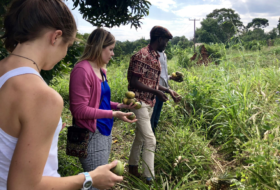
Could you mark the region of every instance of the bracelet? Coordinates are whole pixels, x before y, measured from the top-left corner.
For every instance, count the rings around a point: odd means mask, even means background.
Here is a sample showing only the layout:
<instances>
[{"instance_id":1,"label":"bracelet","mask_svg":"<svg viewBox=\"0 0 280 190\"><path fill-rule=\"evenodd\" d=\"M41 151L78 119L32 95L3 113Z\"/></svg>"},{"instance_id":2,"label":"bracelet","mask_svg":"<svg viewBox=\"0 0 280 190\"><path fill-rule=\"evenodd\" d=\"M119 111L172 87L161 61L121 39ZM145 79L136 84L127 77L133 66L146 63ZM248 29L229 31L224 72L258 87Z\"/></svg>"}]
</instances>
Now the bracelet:
<instances>
[{"instance_id":1,"label":"bracelet","mask_svg":"<svg viewBox=\"0 0 280 190\"><path fill-rule=\"evenodd\" d=\"M170 93L169 89L168 87L165 91L165 93Z\"/></svg>"}]
</instances>

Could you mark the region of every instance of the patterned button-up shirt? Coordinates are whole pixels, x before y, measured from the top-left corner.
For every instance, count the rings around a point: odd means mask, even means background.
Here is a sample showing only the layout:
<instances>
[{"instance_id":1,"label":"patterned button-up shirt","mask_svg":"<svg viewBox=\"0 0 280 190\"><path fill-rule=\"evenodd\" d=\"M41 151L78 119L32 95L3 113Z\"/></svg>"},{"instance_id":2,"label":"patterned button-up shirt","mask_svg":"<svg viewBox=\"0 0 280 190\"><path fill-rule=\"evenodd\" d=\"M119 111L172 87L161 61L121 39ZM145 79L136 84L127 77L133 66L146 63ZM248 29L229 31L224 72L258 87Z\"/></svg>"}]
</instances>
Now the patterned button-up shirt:
<instances>
[{"instance_id":1,"label":"patterned button-up shirt","mask_svg":"<svg viewBox=\"0 0 280 190\"><path fill-rule=\"evenodd\" d=\"M139 90L132 87L131 88L130 82L133 74L140 78L139 79L138 81L151 88L156 89L158 90L159 86L159 82L161 71L161 66L159 60L159 54L155 51L148 45L148 46L143 48L138 52L131 57L131 59L129 67L127 76L128 82L128 89L129 91L133 91L135 93L135 97L138 101L142 101L148 104L152 107L153 107L155 103L155 99L156 95L152 94L152 93Z\"/></svg>"}]
</instances>

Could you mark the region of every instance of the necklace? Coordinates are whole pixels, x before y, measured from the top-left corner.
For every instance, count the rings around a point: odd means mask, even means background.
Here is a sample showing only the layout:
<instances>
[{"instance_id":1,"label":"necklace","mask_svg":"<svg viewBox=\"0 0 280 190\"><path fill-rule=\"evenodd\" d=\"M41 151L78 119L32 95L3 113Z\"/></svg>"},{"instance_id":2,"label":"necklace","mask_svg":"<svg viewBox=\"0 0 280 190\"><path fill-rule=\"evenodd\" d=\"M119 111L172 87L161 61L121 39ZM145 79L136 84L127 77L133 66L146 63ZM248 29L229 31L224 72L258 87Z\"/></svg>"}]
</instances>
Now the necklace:
<instances>
[{"instance_id":1,"label":"necklace","mask_svg":"<svg viewBox=\"0 0 280 190\"><path fill-rule=\"evenodd\" d=\"M39 67L38 66L36 62L29 58L19 55L11 53L10 55L18 56L19 57L27 59L31 61L35 64L37 68L39 73L40 73Z\"/></svg>"}]
</instances>

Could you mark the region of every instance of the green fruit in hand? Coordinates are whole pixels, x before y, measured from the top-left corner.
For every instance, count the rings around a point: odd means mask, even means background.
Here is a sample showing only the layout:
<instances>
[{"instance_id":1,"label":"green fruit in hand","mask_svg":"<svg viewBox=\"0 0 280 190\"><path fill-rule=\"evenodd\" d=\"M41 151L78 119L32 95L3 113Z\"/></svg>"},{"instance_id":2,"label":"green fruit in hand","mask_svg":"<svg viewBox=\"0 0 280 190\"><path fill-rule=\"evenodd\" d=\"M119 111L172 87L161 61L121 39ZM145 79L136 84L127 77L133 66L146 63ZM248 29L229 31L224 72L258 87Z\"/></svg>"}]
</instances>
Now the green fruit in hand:
<instances>
[{"instance_id":1,"label":"green fruit in hand","mask_svg":"<svg viewBox=\"0 0 280 190\"><path fill-rule=\"evenodd\" d=\"M133 103L132 106L135 102L135 100L133 99L127 99L127 105L131 105L129 104Z\"/></svg>"},{"instance_id":2,"label":"green fruit in hand","mask_svg":"<svg viewBox=\"0 0 280 190\"><path fill-rule=\"evenodd\" d=\"M135 93L131 91L129 91L125 93L125 96L130 99L136 98L135 97Z\"/></svg>"},{"instance_id":3,"label":"green fruit in hand","mask_svg":"<svg viewBox=\"0 0 280 190\"><path fill-rule=\"evenodd\" d=\"M127 104L128 99L127 98L123 98L123 104Z\"/></svg>"},{"instance_id":4,"label":"green fruit in hand","mask_svg":"<svg viewBox=\"0 0 280 190\"><path fill-rule=\"evenodd\" d=\"M176 75L180 78L184 77L183 76L183 73L178 71L177 70Z\"/></svg>"},{"instance_id":5,"label":"green fruit in hand","mask_svg":"<svg viewBox=\"0 0 280 190\"><path fill-rule=\"evenodd\" d=\"M134 120L136 117L134 113L133 113L130 115L126 117L130 120Z\"/></svg>"},{"instance_id":6,"label":"green fruit in hand","mask_svg":"<svg viewBox=\"0 0 280 190\"><path fill-rule=\"evenodd\" d=\"M117 166L116 166L110 170L112 171L112 172L119 176L122 176L124 172L124 166L121 161L117 160L118 162Z\"/></svg>"},{"instance_id":7,"label":"green fruit in hand","mask_svg":"<svg viewBox=\"0 0 280 190\"><path fill-rule=\"evenodd\" d=\"M133 108L137 109L140 109L142 105L141 104L140 102L136 102L135 104L137 105Z\"/></svg>"}]
</instances>

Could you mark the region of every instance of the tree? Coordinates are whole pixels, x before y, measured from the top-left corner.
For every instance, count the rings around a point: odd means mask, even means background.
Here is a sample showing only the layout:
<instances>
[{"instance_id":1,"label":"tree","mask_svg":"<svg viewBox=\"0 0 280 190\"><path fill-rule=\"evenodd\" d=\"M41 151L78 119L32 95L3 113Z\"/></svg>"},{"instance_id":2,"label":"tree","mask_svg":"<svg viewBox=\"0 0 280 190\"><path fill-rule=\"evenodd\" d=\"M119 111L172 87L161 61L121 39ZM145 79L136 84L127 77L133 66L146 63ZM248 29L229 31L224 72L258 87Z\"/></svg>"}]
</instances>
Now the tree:
<instances>
[{"instance_id":1,"label":"tree","mask_svg":"<svg viewBox=\"0 0 280 190\"><path fill-rule=\"evenodd\" d=\"M264 28L268 26L269 26L269 21L267 19L263 18L255 18L251 21L253 22L249 22L246 28L248 29L252 27L255 29L256 28Z\"/></svg>"},{"instance_id":2,"label":"tree","mask_svg":"<svg viewBox=\"0 0 280 190\"><path fill-rule=\"evenodd\" d=\"M249 31L245 33L241 36L241 39L245 42L247 42L255 40L265 40L267 39L267 35L265 33L263 29L257 28L252 31Z\"/></svg>"},{"instance_id":3,"label":"tree","mask_svg":"<svg viewBox=\"0 0 280 190\"><path fill-rule=\"evenodd\" d=\"M279 17L277 28L278 28L278 33L280 37L280 19Z\"/></svg>"},{"instance_id":4,"label":"tree","mask_svg":"<svg viewBox=\"0 0 280 190\"><path fill-rule=\"evenodd\" d=\"M91 23L92 25L101 27L102 26L111 28L115 26L125 25L129 24L137 29L137 28L141 27L142 22L140 20L145 16L149 15L149 10L150 2L146 0L72 0L74 3L74 9L80 6L79 10L85 20Z\"/></svg>"},{"instance_id":5,"label":"tree","mask_svg":"<svg viewBox=\"0 0 280 190\"><path fill-rule=\"evenodd\" d=\"M6 14L7 8L11 1L12 0L1 0L0 3L0 35L1 37L4 33L4 27L3 29L4 23L3 23L4 21L4 15ZM1 60L7 56L8 54L7 50L4 47L3 40L0 40L0 60Z\"/></svg>"},{"instance_id":6,"label":"tree","mask_svg":"<svg viewBox=\"0 0 280 190\"><path fill-rule=\"evenodd\" d=\"M173 37L170 41L172 45L177 45L180 40L180 37L178 36L174 36L176 37Z\"/></svg>"},{"instance_id":7,"label":"tree","mask_svg":"<svg viewBox=\"0 0 280 190\"><path fill-rule=\"evenodd\" d=\"M208 18L216 19L218 24L223 32L227 36L227 40L231 38L236 32L236 31L238 32L244 27L242 22L240 21L240 17L238 13L234 12L236 11L232 9L221 8L223 9L216 9L211 13L207 15L207 19Z\"/></svg>"},{"instance_id":8,"label":"tree","mask_svg":"<svg viewBox=\"0 0 280 190\"><path fill-rule=\"evenodd\" d=\"M196 33L196 37L198 42L209 43L222 43L226 42L227 38L226 33L224 32L219 24L218 20L213 18L207 18L202 20L201 23L201 28L197 29Z\"/></svg>"},{"instance_id":9,"label":"tree","mask_svg":"<svg viewBox=\"0 0 280 190\"><path fill-rule=\"evenodd\" d=\"M276 39L277 37L277 31L278 29L277 28L273 28L270 32L267 33L267 38L270 39Z\"/></svg>"}]
</instances>

